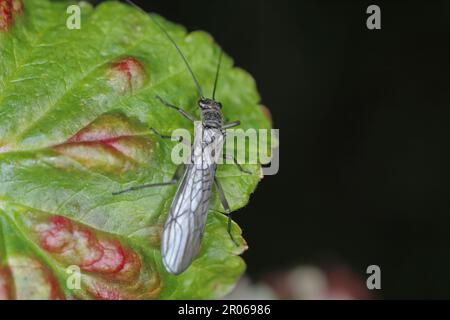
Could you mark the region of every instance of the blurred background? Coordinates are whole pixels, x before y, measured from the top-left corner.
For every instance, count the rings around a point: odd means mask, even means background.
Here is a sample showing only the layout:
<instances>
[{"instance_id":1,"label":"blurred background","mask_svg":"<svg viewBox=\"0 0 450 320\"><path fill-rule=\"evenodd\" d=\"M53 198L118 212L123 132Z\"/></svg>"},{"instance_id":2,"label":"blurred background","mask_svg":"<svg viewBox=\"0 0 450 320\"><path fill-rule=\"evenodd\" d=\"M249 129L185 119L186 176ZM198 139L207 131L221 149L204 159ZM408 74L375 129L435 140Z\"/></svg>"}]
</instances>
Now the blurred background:
<instances>
[{"instance_id":1,"label":"blurred background","mask_svg":"<svg viewBox=\"0 0 450 320\"><path fill-rule=\"evenodd\" d=\"M235 61L237 65L249 71L256 79L263 103L271 109L275 128L280 128L281 160L279 175L264 178L247 207L235 214L235 219L243 229L250 248L244 255L249 271L232 297L327 298L450 298L450 238L449 155L448 151L450 110L450 1L386 1L214 0L164 0L136 1L142 8L159 14L192 30L207 30ZM366 9L371 3L381 6L382 30L371 31L366 28ZM367 267L374 264L380 266L382 289L369 292L366 288Z\"/></svg>"}]
</instances>

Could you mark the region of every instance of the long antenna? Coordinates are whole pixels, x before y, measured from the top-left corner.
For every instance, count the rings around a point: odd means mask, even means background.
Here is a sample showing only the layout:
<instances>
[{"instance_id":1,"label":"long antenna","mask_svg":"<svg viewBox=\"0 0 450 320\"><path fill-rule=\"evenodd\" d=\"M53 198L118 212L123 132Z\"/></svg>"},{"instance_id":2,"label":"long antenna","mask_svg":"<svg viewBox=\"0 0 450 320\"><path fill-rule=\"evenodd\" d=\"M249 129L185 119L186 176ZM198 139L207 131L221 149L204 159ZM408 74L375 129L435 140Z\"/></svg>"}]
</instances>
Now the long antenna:
<instances>
[{"instance_id":1,"label":"long antenna","mask_svg":"<svg viewBox=\"0 0 450 320\"><path fill-rule=\"evenodd\" d=\"M215 100L216 89L217 87L219 76L221 64L223 55L223 51L221 50L220 52L218 64L216 73L214 85L212 99Z\"/></svg>"},{"instance_id":2,"label":"long antenna","mask_svg":"<svg viewBox=\"0 0 450 320\"><path fill-rule=\"evenodd\" d=\"M179 47L174 40L164 28L150 15L146 12L140 7L130 0L125 0L126 2L143 13L149 16L152 20L162 32L174 46L180 55L184 62L194 81L201 98L204 98L204 96L198 81L186 58Z\"/></svg>"}]
</instances>

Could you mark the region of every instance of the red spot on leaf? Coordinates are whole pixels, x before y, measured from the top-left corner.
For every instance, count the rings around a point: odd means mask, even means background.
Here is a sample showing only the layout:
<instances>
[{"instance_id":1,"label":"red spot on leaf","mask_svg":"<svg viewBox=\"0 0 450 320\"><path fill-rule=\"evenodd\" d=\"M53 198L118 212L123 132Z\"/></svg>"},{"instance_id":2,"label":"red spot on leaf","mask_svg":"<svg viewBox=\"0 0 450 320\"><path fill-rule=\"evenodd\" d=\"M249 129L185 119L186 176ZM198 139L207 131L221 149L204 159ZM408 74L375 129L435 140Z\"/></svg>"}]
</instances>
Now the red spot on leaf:
<instances>
[{"instance_id":1,"label":"red spot on leaf","mask_svg":"<svg viewBox=\"0 0 450 320\"><path fill-rule=\"evenodd\" d=\"M116 273L122 270L125 264L126 260L126 254L123 248L118 241L107 241L103 240L99 241L99 245L102 251L102 256L91 264L84 267L85 270L90 271L106 273Z\"/></svg>"},{"instance_id":2,"label":"red spot on leaf","mask_svg":"<svg viewBox=\"0 0 450 320\"><path fill-rule=\"evenodd\" d=\"M54 150L75 160L86 167L108 172L120 173L132 169L138 164L143 164L147 163L153 152L153 142L145 134L149 131L144 125L131 121L122 115L114 114L104 114L78 132L64 143L54 147Z\"/></svg>"},{"instance_id":3,"label":"red spot on leaf","mask_svg":"<svg viewBox=\"0 0 450 320\"><path fill-rule=\"evenodd\" d=\"M96 279L89 279L86 283L86 289L94 299L103 300L119 300L142 299L154 299L160 293L161 287L161 283L159 277L149 278L145 275L141 281L129 286L121 286L111 282L107 282Z\"/></svg>"},{"instance_id":4,"label":"red spot on leaf","mask_svg":"<svg viewBox=\"0 0 450 320\"><path fill-rule=\"evenodd\" d=\"M13 299L14 295L14 290L12 281L12 277L10 269L6 267L2 268L0 268L0 300L9 300Z\"/></svg>"},{"instance_id":5,"label":"red spot on leaf","mask_svg":"<svg viewBox=\"0 0 450 320\"><path fill-rule=\"evenodd\" d=\"M0 0L0 31L6 31L12 25L14 16L21 13L23 9L22 2L19 0Z\"/></svg>"},{"instance_id":6,"label":"red spot on leaf","mask_svg":"<svg viewBox=\"0 0 450 320\"><path fill-rule=\"evenodd\" d=\"M134 277L134 275L137 275L141 269L141 260L139 256L139 255L132 251L127 251L129 252L125 252L125 257L123 265L121 269L120 268L120 273L117 273L116 278L118 280L124 280L129 279Z\"/></svg>"},{"instance_id":7,"label":"red spot on leaf","mask_svg":"<svg viewBox=\"0 0 450 320\"><path fill-rule=\"evenodd\" d=\"M116 289L100 283L95 283L89 290L96 300L124 300L124 296Z\"/></svg>"},{"instance_id":8,"label":"red spot on leaf","mask_svg":"<svg viewBox=\"0 0 450 320\"><path fill-rule=\"evenodd\" d=\"M112 65L109 74L110 83L113 88L121 94L129 93L142 87L145 81L146 76L144 69L142 65L139 61L132 57L127 57L117 62Z\"/></svg>"},{"instance_id":9,"label":"red spot on leaf","mask_svg":"<svg viewBox=\"0 0 450 320\"><path fill-rule=\"evenodd\" d=\"M52 300L64 300L65 298L60 289L59 284L56 278L47 270L45 275L46 277L47 283L49 284L50 288L50 294L49 299Z\"/></svg>"},{"instance_id":10,"label":"red spot on leaf","mask_svg":"<svg viewBox=\"0 0 450 320\"><path fill-rule=\"evenodd\" d=\"M65 299L61 291L57 280L49 269L45 266L37 259L19 255L19 256L8 257L8 263L10 267L12 276L14 280L15 298L21 300L48 299L50 300Z\"/></svg>"},{"instance_id":11,"label":"red spot on leaf","mask_svg":"<svg viewBox=\"0 0 450 320\"><path fill-rule=\"evenodd\" d=\"M43 248L48 251L55 252L62 252L69 244L72 239L72 226L67 219L60 217L52 217L51 220L51 224L47 225L41 225L41 230L39 231L43 234L43 239L41 243Z\"/></svg>"},{"instance_id":12,"label":"red spot on leaf","mask_svg":"<svg viewBox=\"0 0 450 320\"><path fill-rule=\"evenodd\" d=\"M70 290L70 298L77 298L84 299L87 295L96 299L153 299L159 295L162 285L160 275L149 260L144 265L141 256L131 247L115 236L99 231L65 217L61 216L52 216L42 212L29 211L27 215L22 215L23 225L30 228L32 239L46 252L49 259L63 269L72 266L77 266L81 272L81 289ZM38 292L41 296L45 295L59 297L58 282L53 281L51 277L38 277L39 273L46 275L41 269L46 269L36 261L25 262L17 259L9 266L16 265L13 269L14 279L17 272L23 270L21 277L30 273L30 267L38 282L45 280L45 286L41 286L44 292ZM22 295L37 296L36 292L30 292ZM23 285L21 290L27 290L27 286ZM26 265L28 269L21 267Z\"/></svg>"},{"instance_id":13,"label":"red spot on leaf","mask_svg":"<svg viewBox=\"0 0 450 320\"><path fill-rule=\"evenodd\" d=\"M141 264L139 256L129 248L122 245L118 240L102 235L98 235L86 227L74 223L67 218L58 216L49 218L48 221L40 223L35 226L35 230L39 238L39 243L43 249L55 255L57 259L68 265L78 265L82 270L104 276L112 279L128 281L133 280L138 276L141 268Z\"/></svg>"}]
</instances>

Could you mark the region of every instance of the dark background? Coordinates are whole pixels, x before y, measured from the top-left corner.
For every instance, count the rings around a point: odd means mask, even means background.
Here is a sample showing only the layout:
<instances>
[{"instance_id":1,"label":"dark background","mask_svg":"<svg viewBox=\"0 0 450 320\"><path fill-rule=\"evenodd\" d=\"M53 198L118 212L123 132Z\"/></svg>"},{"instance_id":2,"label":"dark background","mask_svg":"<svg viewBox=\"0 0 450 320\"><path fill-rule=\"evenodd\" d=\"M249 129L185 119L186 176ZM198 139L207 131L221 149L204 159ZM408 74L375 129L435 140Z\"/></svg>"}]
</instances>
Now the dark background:
<instances>
[{"instance_id":1,"label":"dark background","mask_svg":"<svg viewBox=\"0 0 450 320\"><path fill-rule=\"evenodd\" d=\"M251 248L244 256L248 264L248 273L255 280L274 270L286 269L300 264L333 265L346 264L364 278L367 265L376 264L382 268L382 291L376 295L382 298L450 298L450 203L448 194L450 158L448 154L450 108L450 1L363 1L201 0L135 1L146 10L155 12L192 30L201 29L208 31L235 60L237 65L249 71L256 79L264 104L271 109L275 127L281 130L281 169L278 175L264 178L247 207L234 216L242 228ZM369 4L378 4L382 11L382 30L371 31L366 28L366 9Z\"/></svg>"}]
</instances>

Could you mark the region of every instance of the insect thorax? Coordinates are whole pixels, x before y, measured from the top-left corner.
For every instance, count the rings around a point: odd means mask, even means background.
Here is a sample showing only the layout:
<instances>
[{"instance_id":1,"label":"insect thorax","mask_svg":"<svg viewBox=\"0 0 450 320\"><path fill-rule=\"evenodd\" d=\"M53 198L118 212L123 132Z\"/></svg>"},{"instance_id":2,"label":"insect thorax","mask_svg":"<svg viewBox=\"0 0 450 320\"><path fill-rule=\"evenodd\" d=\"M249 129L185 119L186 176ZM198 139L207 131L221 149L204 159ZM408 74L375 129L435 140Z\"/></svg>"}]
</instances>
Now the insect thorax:
<instances>
[{"instance_id":1,"label":"insect thorax","mask_svg":"<svg viewBox=\"0 0 450 320\"><path fill-rule=\"evenodd\" d=\"M223 122L222 115L220 111L206 110L208 111L203 110L202 113L202 120L205 127L215 128L219 129L223 126Z\"/></svg>"},{"instance_id":2,"label":"insect thorax","mask_svg":"<svg viewBox=\"0 0 450 320\"><path fill-rule=\"evenodd\" d=\"M199 102L199 106L202 112L202 121L205 127L217 128L218 129L222 128L223 124L223 118L221 110L221 103L211 99L201 99Z\"/></svg>"}]
</instances>

